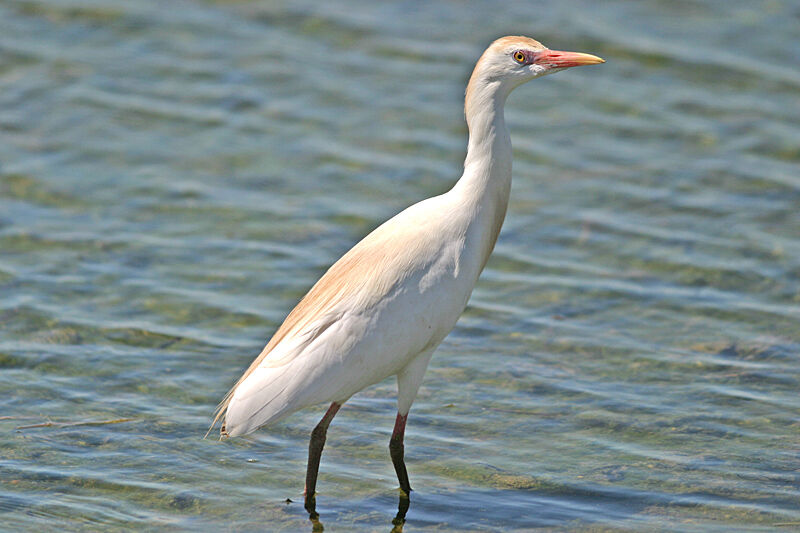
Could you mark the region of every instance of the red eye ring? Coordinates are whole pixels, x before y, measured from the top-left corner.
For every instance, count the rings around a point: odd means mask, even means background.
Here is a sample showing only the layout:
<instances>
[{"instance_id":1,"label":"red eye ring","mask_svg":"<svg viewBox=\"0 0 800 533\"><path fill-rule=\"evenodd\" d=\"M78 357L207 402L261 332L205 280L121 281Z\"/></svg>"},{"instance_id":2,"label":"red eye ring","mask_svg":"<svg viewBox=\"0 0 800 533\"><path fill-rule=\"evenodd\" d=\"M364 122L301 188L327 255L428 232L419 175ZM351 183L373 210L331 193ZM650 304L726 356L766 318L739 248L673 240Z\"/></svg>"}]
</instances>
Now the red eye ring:
<instances>
[{"instance_id":1,"label":"red eye ring","mask_svg":"<svg viewBox=\"0 0 800 533\"><path fill-rule=\"evenodd\" d=\"M516 62L521 64L525 62L526 58L526 56L524 52L520 50L518 50L511 55Z\"/></svg>"}]
</instances>

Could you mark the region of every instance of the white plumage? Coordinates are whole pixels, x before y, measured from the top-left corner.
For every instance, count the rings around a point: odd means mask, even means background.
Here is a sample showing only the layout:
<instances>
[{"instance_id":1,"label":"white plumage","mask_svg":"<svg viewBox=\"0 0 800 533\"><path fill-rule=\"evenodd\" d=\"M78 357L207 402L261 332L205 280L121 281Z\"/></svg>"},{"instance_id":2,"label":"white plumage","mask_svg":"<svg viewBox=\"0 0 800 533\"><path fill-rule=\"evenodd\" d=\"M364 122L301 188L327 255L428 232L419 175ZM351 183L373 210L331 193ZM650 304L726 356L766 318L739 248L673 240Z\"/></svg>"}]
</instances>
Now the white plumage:
<instances>
[{"instance_id":1,"label":"white plumage","mask_svg":"<svg viewBox=\"0 0 800 533\"><path fill-rule=\"evenodd\" d=\"M604 62L600 58L585 54L552 51L527 37L505 37L494 42L479 59L466 90L465 113L469 128L469 144L463 175L449 192L414 204L377 228L334 264L304 297L222 403L216 418L224 417L222 434L230 437L246 434L280 419L301 408L330 401L336 406L321 424L321 440L336 409L355 393L390 376L397 375L398 395L399 455L402 464L402 429L434 349L454 327L493 248L505 215L511 183L511 145L503 114L506 97L517 86L533 78L570 66ZM312 498L316 474L310 451L309 471L307 501ZM399 469L395 448L391 451L403 489L411 490Z\"/></svg>"},{"instance_id":2,"label":"white plumage","mask_svg":"<svg viewBox=\"0 0 800 533\"><path fill-rule=\"evenodd\" d=\"M340 260L312 290L328 291L331 297L299 330L281 340L235 391L226 412L225 425L229 436L244 434L304 407L327 401L342 403L355 393L389 376L397 374L422 353L425 359L450 331L464 308L493 240L475 212L482 209L478 204L466 211L462 196L452 191L408 208L376 229ZM410 382L400 382L399 401L408 406L400 411L405 413L416 395L424 369ZM346 266L346 280L332 279Z\"/></svg>"}]
</instances>

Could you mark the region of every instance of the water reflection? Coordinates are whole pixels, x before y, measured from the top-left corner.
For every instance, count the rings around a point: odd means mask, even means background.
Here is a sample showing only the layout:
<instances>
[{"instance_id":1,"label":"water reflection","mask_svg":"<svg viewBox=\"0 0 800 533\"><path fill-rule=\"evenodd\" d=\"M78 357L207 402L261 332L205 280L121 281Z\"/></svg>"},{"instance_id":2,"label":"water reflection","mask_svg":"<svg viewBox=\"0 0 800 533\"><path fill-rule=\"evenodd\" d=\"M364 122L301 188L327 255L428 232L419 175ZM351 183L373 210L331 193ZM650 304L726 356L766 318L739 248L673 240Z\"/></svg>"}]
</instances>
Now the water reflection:
<instances>
[{"instance_id":1,"label":"water reflection","mask_svg":"<svg viewBox=\"0 0 800 533\"><path fill-rule=\"evenodd\" d=\"M410 505L410 497L401 491L398 502L398 511L395 517L392 521L393 527L391 531L393 533L400 533L403 531L403 527L405 523L405 517Z\"/></svg>"},{"instance_id":2,"label":"water reflection","mask_svg":"<svg viewBox=\"0 0 800 533\"><path fill-rule=\"evenodd\" d=\"M391 533L402 533L405 522L406 515L410 506L410 498L401 489L398 499L398 510L391 522L392 526ZM309 514L309 520L312 525L312 532L317 533L324 531L324 526L316 510L316 498L313 497L306 502L305 507Z\"/></svg>"},{"instance_id":3,"label":"water reflection","mask_svg":"<svg viewBox=\"0 0 800 533\"><path fill-rule=\"evenodd\" d=\"M312 525L312 532L320 532L324 531L324 527L322 523L319 519L319 515L313 511L309 516L309 520L311 521Z\"/></svg>"}]
</instances>

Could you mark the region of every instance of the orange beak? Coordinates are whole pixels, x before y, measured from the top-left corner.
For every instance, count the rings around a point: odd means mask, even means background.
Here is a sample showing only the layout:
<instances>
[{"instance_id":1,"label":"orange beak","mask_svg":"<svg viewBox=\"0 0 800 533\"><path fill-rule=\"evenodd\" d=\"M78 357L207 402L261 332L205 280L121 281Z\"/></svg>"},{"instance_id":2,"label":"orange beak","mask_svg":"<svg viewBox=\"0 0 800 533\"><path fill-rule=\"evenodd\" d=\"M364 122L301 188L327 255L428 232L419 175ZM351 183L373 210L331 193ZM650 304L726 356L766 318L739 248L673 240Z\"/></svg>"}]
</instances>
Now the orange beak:
<instances>
[{"instance_id":1,"label":"orange beak","mask_svg":"<svg viewBox=\"0 0 800 533\"><path fill-rule=\"evenodd\" d=\"M604 59L590 54L574 52L559 51L547 49L537 53L534 63L551 68L564 68L578 66L605 63Z\"/></svg>"}]
</instances>

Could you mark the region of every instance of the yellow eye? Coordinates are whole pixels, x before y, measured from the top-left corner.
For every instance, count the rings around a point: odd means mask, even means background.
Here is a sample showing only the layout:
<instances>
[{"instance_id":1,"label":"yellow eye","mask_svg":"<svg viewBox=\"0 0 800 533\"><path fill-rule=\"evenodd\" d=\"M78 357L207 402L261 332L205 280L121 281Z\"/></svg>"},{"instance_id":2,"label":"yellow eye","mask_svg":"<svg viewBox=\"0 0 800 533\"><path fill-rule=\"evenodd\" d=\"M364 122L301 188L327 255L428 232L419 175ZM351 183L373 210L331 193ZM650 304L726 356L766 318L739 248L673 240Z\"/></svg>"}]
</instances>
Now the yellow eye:
<instances>
[{"instance_id":1,"label":"yellow eye","mask_svg":"<svg viewBox=\"0 0 800 533\"><path fill-rule=\"evenodd\" d=\"M514 60L519 63L524 63L526 58L524 53L521 51L516 51L513 55Z\"/></svg>"}]
</instances>

